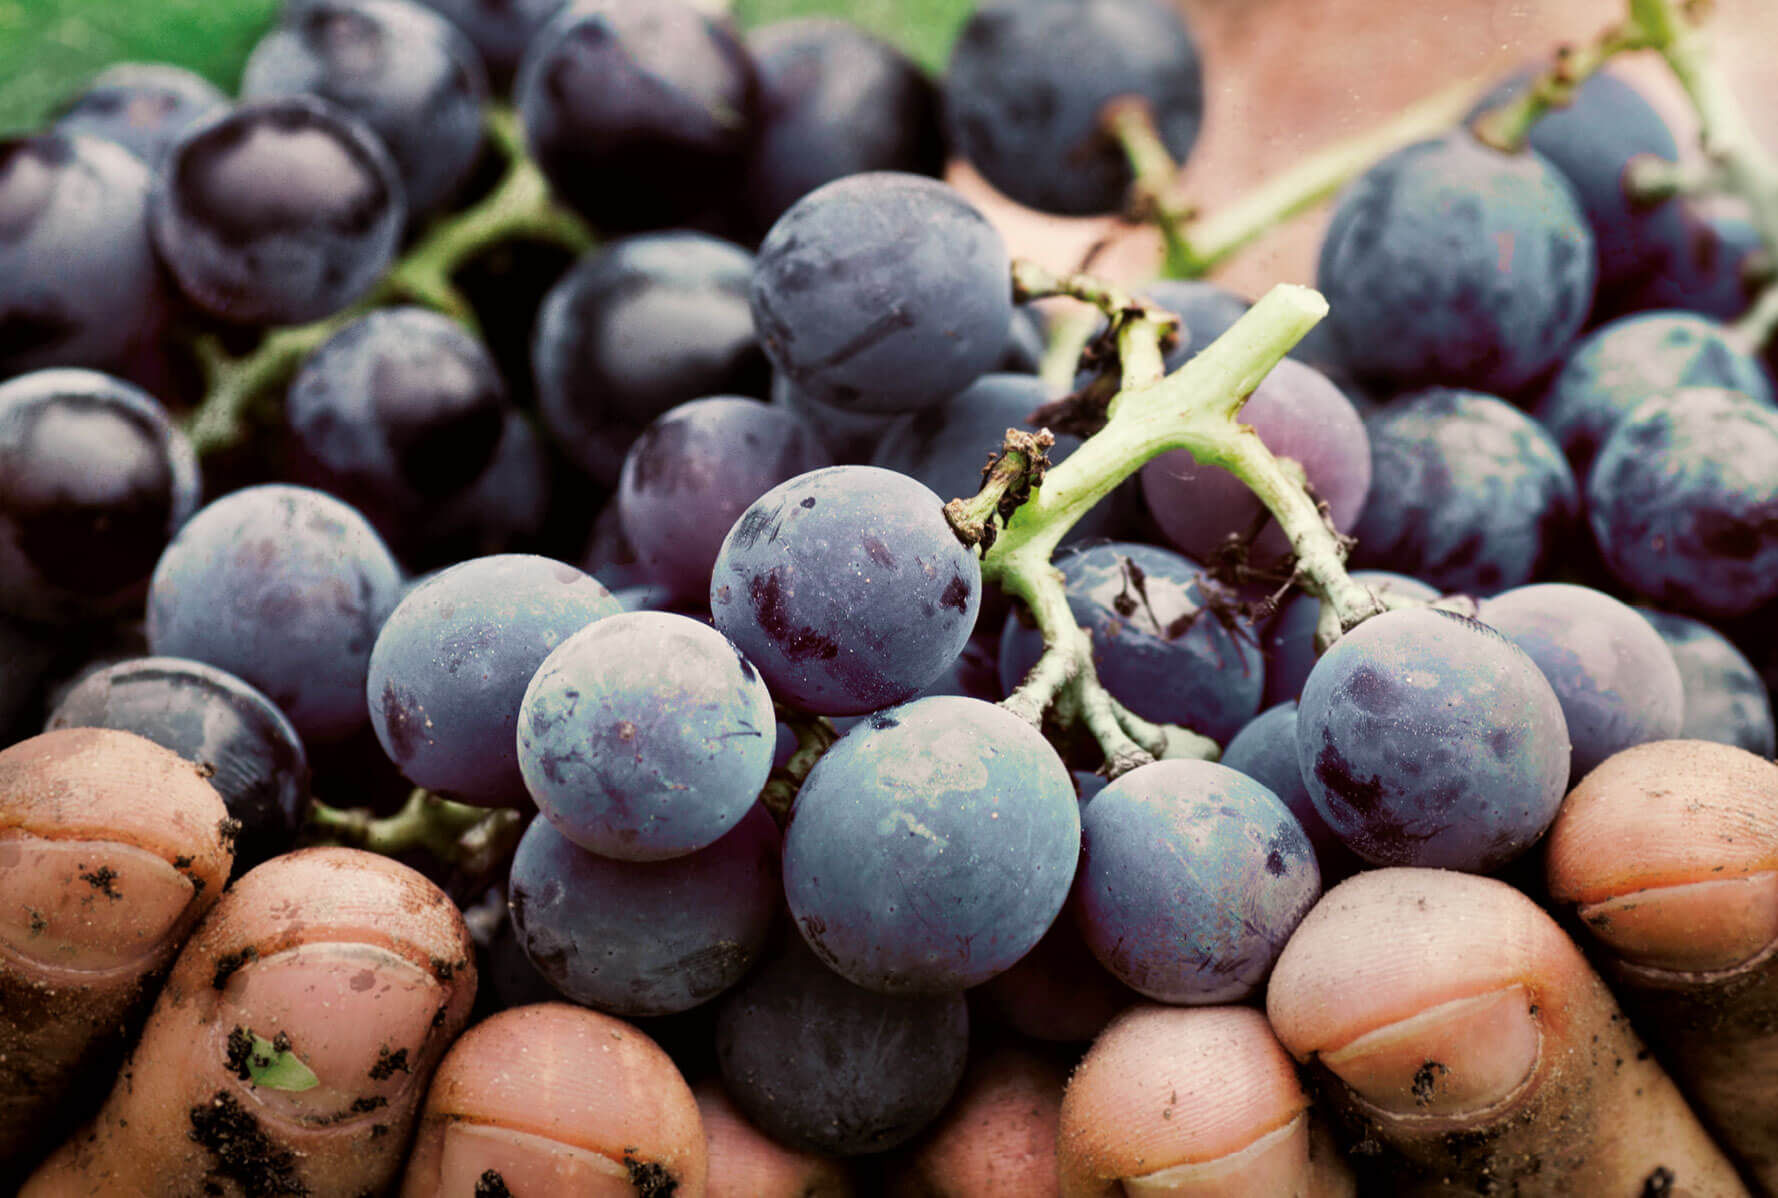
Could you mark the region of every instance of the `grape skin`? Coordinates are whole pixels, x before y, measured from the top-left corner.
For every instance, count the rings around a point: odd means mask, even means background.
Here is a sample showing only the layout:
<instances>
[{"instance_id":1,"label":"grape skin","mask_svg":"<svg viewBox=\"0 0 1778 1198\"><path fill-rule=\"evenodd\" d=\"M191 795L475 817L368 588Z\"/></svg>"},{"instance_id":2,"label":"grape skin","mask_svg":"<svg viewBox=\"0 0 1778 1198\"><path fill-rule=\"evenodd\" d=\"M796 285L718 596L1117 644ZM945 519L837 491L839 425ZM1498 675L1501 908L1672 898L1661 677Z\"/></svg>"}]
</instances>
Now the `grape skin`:
<instances>
[{"instance_id":1,"label":"grape skin","mask_svg":"<svg viewBox=\"0 0 1778 1198\"><path fill-rule=\"evenodd\" d=\"M772 364L811 399L854 412L910 412L934 407L990 369L1002 354L1012 317L1009 255L999 232L953 188L924 176L875 171L834 181L803 197L780 218L759 248L751 282L750 303L757 334Z\"/></svg>"},{"instance_id":2,"label":"grape skin","mask_svg":"<svg viewBox=\"0 0 1778 1198\"><path fill-rule=\"evenodd\" d=\"M1315 640L1321 609L1321 600L1313 595L1299 591L1281 607L1263 635L1262 643L1266 651L1266 680L1264 703L1269 707L1297 700L1318 656ZM1406 575L1380 570L1355 570L1350 572L1352 578L1383 597L1428 602L1438 598L1440 593L1436 588Z\"/></svg>"},{"instance_id":3,"label":"grape skin","mask_svg":"<svg viewBox=\"0 0 1778 1198\"><path fill-rule=\"evenodd\" d=\"M1555 818L1569 773L1571 750L1559 699L1532 659L1499 632L1473 619L1427 607L1384 612L1343 635L1318 661L1304 688L1298 714L1297 759L1316 809L1348 847L1374 865L1405 865L1487 872L1509 861L1533 843Z\"/></svg>"},{"instance_id":4,"label":"grape skin","mask_svg":"<svg viewBox=\"0 0 1778 1198\"><path fill-rule=\"evenodd\" d=\"M1083 812L1082 861L1072 900L1073 911L1095 956L1119 979L1150 998L1169 1003L1214 1004L1242 1001L1259 989L1287 938L1322 891L1315 855L1301 825L1277 796L1253 779L1226 766L1204 761L1159 761L1133 770L1104 787Z\"/></svg>"},{"instance_id":5,"label":"grape skin","mask_svg":"<svg viewBox=\"0 0 1778 1198\"><path fill-rule=\"evenodd\" d=\"M919 694L953 663L973 630L982 596L981 568L976 556L958 540L942 513L942 501L921 483L894 472L866 466L837 466L800 475L767 492L737 520L725 539L711 578L710 607L717 627L757 666L778 700L822 715L854 715L877 710Z\"/></svg>"},{"instance_id":6,"label":"grape skin","mask_svg":"<svg viewBox=\"0 0 1778 1198\"><path fill-rule=\"evenodd\" d=\"M343 741L370 722L365 690L369 659L378 631L400 596L400 569L375 531L353 508L316 490L266 483L232 493L208 505L183 526L155 566L148 599L148 640L154 655L195 658L234 674L271 697L309 744Z\"/></svg>"},{"instance_id":7,"label":"grape skin","mask_svg":"<svg viewBox=\"0 0 1778 1198\"><path fill-rule=\"evenodd\" d=\"M567 564L528 554L503 554L460 562L416 584L382 623L369 657L365 688L371 723L385 752L411 782L452 799L477 805L528 807L531 801L521 770L517 740L521 707L529 683L552 652L589 624L619 613L617 601L595 579Z\"/></svg>"},{"instance_id":8,"label":"grape skin","mask_svg":"<svg viewBox=\"0 0 1778 1198\"><path fill-rule=\"evenodd\" d=\"M875 713L826 752L800 789L785 842L784 886L793 920L822 960L852 983L886 993L940 993L975 986L1008 968L1035 945L1063 907L1080 853L1080 822L1073 784L1056 751L1034 729L997 705L957 696L934 696Z\"/></svg>"},{"instance_id":9,"label":"grape skin","mask_svg":"<svg viewBox=\"0 0 1778 1198\"><path fill-rule=\"evenodd\" d=\"M59 109L53 126L59 133L97 137L122 146L151 167L158 164L168 147L190 124L228 106L230 99L206 79L186 69L166 63L124 62L105 68Z\"/></svg>"},{"instance_id":10,"label":"grape skin","mask_svg":"<svg viewBox=\"0 0 1778 1198\"><path fill-rule=\"evenodd\" d=\"M779 833L769 814L756 804L728 834L700 851L671 860L647 862L619 861L590 853L563 837L547 819L536 819L528 826L512 861L508 902L514 931L528 959L551 984L575 1002L626 1017L661 1015L687 1010L713 998L739 981L765 949L778 906Z\"/></svg>"},{"instance_id":11,"label":"grape skin","mask_svg":"<svg viewBox=\"0 0 1778 1198\"><path fill-rule=\"evenodd\" d=\"M1707 624L1679 614L1637 608L1661 636L1674 656L1683 680L1684 718L1679 737L1734 745L1770 760L1778 746L1771 701L1765 684L1755 668L1733 643Z\"/></svg>"},{"instance_id":12,"label":"grape skin","mask_svg":"<svg viewBox=\"0 0 1778 1198\"><path fill-rule=\"evenodd\" d=\"M654 861L684 856L715 842L748 813L770 773L776 740L772 697L757 672L726 638L700 621L672 613L634 610L605 617L575 633L550 652L526 687L517 722L517 757L527 787L542 814L566 837L591 852L625 861Z\"/></svg>"},{"instance_id":13,"label":"grape skin","mask_svg":"<svg viewBox=\"0 0 1778 1198\"><path fill-rule=\"evenodd\" d=\"M1224 748L1220 763L1257 781L1281 800L1302 827L1313 849L1323 889L1366 867L1364 862L1349 850L1317 811L1297 759L1298 702L1293 698L1262 711L1239 730Z\"/></svg>"}]
</instances>

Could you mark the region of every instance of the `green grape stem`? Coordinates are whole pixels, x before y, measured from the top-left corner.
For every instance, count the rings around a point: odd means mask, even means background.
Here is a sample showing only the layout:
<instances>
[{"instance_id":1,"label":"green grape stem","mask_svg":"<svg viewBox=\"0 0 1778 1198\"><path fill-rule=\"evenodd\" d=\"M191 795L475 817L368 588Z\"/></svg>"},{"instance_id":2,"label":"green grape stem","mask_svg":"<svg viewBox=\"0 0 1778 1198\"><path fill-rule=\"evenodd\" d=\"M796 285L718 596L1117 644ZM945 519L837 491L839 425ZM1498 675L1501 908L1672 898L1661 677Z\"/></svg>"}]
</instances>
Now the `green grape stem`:
<instances>
[{"instance_id":1,"label":"green grape stem","mask_svg":"<svg viewBox=\"0 0 1778 1198\"><path fill-rule=\"evenodd\" d=\"M511 108L495 107L487 115L488 138L507 165L502 179L487 196L464 211L439 219L358 303L319 321L270 331L250 354L231 358L214 337L200 338L194 347L206 379L206 398L188 420L187 431L200 457L231 448L246 438L252 406L291 378L306 357L351 321L384 304L403 301L427 306L478 332L474 310L452 280L461 267L491 246L518 239L540 240L580 254L593 247L596 239L581 219L554 200L544 175L526 154L520 123Z\"/></svg>"},{"instance_id":2,"label":"green grape stem","mask_svg":"<svg viewBox=\"0 0 1778 1198\"><path fill-rule=\"evenodd\" d=\"M377 819L366 809L340 809L313 799L301 838L307 843L338 844L387 855L415 849L422 849L445 863L459 866L469 873L483 873L505 859L515 845L522 821L518 812L507 808L482 808L443 799L422 789L415 789L398 813Z\"/></svg>"},{"instance_id":3,"label":"green grape stem","mask_svg":"<svg viewBox=\"0 0 1778 1198\"><path fill-rule=\"evenodd\" d=\"M1485 143L1508 153L1523 149L1536 122L1553 109L1571 105L1578 88L1619 54L1652 47L1656 34L1632 13L1631 19L1608 29L1591 43L1580 47L1558 46L1551 66L1536 76L1517 96L1480 114L1471 124L1471 131Z\"/></svg>"}]
</instances>

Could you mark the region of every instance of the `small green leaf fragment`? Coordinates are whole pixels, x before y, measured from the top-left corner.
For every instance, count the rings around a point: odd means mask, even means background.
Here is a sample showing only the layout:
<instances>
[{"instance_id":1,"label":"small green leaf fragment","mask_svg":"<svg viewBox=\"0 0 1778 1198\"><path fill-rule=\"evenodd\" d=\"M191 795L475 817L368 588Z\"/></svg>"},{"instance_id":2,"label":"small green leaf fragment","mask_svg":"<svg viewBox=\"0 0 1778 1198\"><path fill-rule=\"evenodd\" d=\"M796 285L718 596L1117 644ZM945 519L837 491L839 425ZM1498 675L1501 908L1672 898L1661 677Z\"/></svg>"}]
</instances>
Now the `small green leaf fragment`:
<instances>
[{"instance_id":1,"label":"small green leaf fragment","mask_svg":"<svg viewBox=\"0 0 1778 1198\"><path fill-rule=\"evenodd\" d=\"M318 1086L319 1078L290 1048L287 1039L280 1035L277 1041L268 1040L252 1032L252 1045L246 1064L249 1079L253 1084L270 1089L299 1092Z\"/></svg>"}]
</instances>

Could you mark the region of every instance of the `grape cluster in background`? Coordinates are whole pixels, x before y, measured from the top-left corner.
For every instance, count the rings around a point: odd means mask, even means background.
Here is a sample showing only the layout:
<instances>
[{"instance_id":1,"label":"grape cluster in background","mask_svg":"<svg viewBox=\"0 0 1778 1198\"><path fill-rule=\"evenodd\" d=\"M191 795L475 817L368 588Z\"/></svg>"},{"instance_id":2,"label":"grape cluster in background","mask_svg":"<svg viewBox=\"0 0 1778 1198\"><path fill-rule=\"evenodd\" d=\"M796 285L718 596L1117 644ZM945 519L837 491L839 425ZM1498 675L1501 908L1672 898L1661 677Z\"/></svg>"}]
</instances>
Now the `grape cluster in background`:
<instances>
[{"instance_id":1,"label":"grape cluster in background","mask_svg":"<svg viewBox=\"0 0 1778 1198\"><path fill-rule=\"evenodd\" d=\"M646 1033L633 1063L710 1138L670 1160L682 1194L720 1176L745 1137L768 1137L819 1194L960 1184L937 1153L995 1089L1034 1096L1025 1134L1053 1143L1068 1070L1115 1015L1142 1005L1253 1006L1295 927L1334 882L1379 865L1499 874L1547 902L1534 852L1572 788L1634 746L1699 739L1770 762L1778 652L1778 423L1767 343L1778 321L1778 174L1714 92L1699 103L1717 156L1686 147L1609 61L1620 52L1694 53L1688 16L1644 0L1598 42L1467 95L1440 97L1305 164L1298 185L1208 227L1175 191L1211 104L1193 31L1162 0L985 0L963 25L940 77L858 26L823 17L750 28L682 0L289 0L228 94L178 66L126 62L88 81L37 128L0 140L0 747L0 762L78 727L135 733L202 765L233 819L232 878L304 845L386 852L437 881L469 918L481 981L465 1055L570 1002ZM942 174L956 157L1017 205L1159 226L1169 277L1131 284L1014 261L997 226ZM1271 223L1335 196L1315 282L1250 300L1202 277ZM0 1140L0 1182L55 1146ZM1027 1184L1053 1186L1078 1163L1039 1153Z\"/></svg>"}]
</instances>

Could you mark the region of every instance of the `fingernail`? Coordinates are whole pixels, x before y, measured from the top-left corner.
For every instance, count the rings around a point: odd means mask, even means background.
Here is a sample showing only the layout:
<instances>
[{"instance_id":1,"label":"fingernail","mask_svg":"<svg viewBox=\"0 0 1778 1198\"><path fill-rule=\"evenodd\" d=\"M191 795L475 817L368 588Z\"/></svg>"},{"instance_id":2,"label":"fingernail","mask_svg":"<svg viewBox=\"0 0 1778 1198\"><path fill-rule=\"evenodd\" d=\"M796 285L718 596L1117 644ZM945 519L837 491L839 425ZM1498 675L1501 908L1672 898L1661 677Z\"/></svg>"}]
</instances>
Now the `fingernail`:
<instances>
[{"instance_id":1,"label":"fingernail","mask_svg":"<svg viewBox=\"0 0 1778 1198\"><path fill-rule=\"evenodd\" d=\"M1778 941L1778 873L1765 872L1742 877L1651 888L1580 906L1577 914L1593 933L1627 963L1673 971L1698 972L1727 970L1748 962Z\"/></svg>"},{"instance_id":2,"label":"fingernail","mask_svg":"<svg viewBox=\"0 0 1778 1198\"><path fill-rule=\"evenodd\" d=\"M296 1123L330 1125L373 1115L403 1098L418 1071L451 996L434 974L385 949L372 945L316 942L257 958L227 976L215 1021L212 1047L243 1088L252 1090L260 1101ZM308 1088L296 1069L265 1073L266 1060L283 1060L286 1053L315 1076ZM257 1057L250 1051L256 1042L270 1042Z\"/></svg>"},{"instance_id":3,"label":"fingernail","mask_svg":"<svg viewBox=\"0 0 1778 1198\"><path fill-rule=\"evenodd\" d=\"M132 845L101 841L48 839L15 830L0 837L0 943L29 962L73 971L102 972L144 962L162 949L195 895L192 884L159 855Z\"/></svg>"},{"instance_id":4,"label":"fingernail","mask_svg":"<svg viewBox=\"0 0 1778 1198\"><path fill-rule=\"evenodd\" d=\"M1515 985L1494 992L1449 1002L1370 1032L1338 1050L1321 1053L1321 1061L1362 1098L1383 1111L1396 1115L1459 1116L1481 1112L1509 1098L1530 1076L1539 1056L1541 1038L1524 986Z\"/></svg>"},{"instance_id":5,"label":"fingernail","mask_svg":"<svg viewBox=\"0 0 1778 1198\"><path fill-rule=\"evenodd\" d=\"M1216 1196L1251 1194L1283 1195L1301 1193L1307 1181L1309 1165L1308 1115L1299 1113L1293 1120L1254 1141L1247 1147L1214 1160L1184 1164L1139 1177L1122 1179L1123 1191L1132 1198L1210 1198Z\"/></svg>"},{"instance_id":6,"label":"fingernail","mask_svg":"<svg viewBox=\"0 0 1778 1198\"><path fill-rule=\"evenodd\" d=\"M457 1122L446 1128L440 1166L440 1193L576 1194L590 1198L630 1198L646 1190L638 1181L647 1179L649 1165L637 1160L633 1168L594 1151L571 1146L543 1136L491 1125Z\"/></svg>"}]
</instances>

